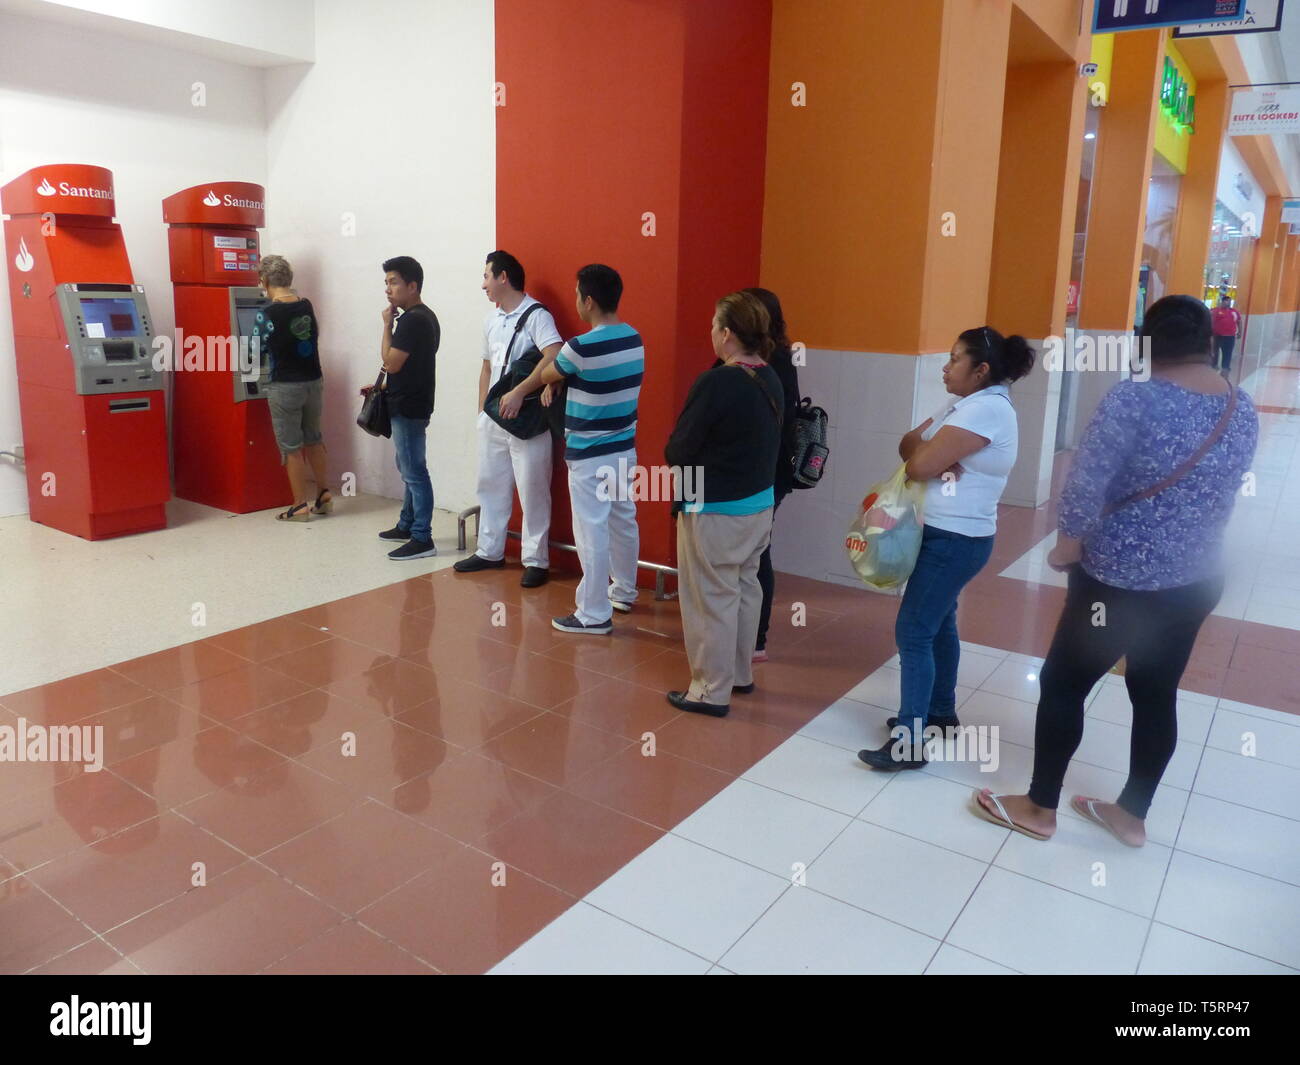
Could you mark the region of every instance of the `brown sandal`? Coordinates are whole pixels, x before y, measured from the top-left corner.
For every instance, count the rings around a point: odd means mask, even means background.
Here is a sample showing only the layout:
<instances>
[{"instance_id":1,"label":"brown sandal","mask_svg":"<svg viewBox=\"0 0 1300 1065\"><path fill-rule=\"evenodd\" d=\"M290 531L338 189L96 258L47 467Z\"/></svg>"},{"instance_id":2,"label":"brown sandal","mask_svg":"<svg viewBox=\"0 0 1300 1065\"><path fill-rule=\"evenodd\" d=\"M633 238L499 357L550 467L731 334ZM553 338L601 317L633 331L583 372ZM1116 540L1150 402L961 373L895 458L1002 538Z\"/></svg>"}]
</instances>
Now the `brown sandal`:
<instances>
[{"instance_id":1,"label":"brown sandal","mask_svg":"<svg viewBox=\"0 0 1300 1065\"><path fill-rule=\"evenodd\" d=\"M311 510L312 514L326 515L333 514L334 499L331 491L327 488L321 490L318 494L316 501ZM322 500L328 494L330 498Z\"/></svg>"}]
</instances>

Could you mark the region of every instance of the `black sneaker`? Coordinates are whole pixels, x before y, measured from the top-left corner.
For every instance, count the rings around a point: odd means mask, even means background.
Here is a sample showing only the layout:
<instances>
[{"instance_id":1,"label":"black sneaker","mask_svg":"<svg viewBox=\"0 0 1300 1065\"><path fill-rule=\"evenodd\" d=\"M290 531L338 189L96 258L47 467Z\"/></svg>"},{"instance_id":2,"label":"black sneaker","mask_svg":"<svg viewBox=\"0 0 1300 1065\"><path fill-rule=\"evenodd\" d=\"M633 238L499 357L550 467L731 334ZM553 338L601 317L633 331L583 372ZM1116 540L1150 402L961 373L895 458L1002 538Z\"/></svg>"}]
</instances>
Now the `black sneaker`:
<instances>
[{"instance_id":1,"label":"black sneaker","mask_svg":"<svg viewBox=\"0 0 1300 1065\"><path fill-rule=\"evenodd\" d=\"M555 629L566 632L605 635L611 634L613 624L609 621L587 625L583 624L574 613L562 618L553 618L552 624Z\"/></svg>"},{"instance_id":2,"label":"black sneaker","mask_svg":"<svg viewBox=\"0 0 1300 1065\"><path fill-rule=\"evenodd\" d=\"M688 712L704 714L708 716L721 718L726 716L729 712L729 704L723 705L709 703L701 701L693 701L686 698L687 693L680 691L668 691L666 700L677 709Z\"/></svg>"},{"instance_id":3,"label":"black sneaker","mask_svg":"<svg viewBox=\"0 0 1300 1065\"><path fill-rule=\"evenodd\" d=\"M401 547L389 552L388 557L395 560L410 560L436 556L438 550L432 541L420 541L412 539Z\"/></svg>"},{"instance_id":4,"label":"black sneaker","mask_svg":"<svg viewBox=\"0 0 1300 1065\"><path fill-rule=\"evenodd\" d=\"M540 587L546 584L549 578L549 569L541 567L529 566L524 568L520 583L522 588L533 588Z\"/></svg>"},{"instance_id":5,"label":"black sneaker","mask_svg":"<svg viewBox=\"0 0 1300 1065\"><path fill-rule=\"evenodd\" d=\"M394 528L380 532L378 535L381 540L405 542L410 539L410 529L402 530L399 525Z\"/></svg>"},{"instance_id":6,"label":"black sneaker","mask_svg":"<svg viewBox=\"0 0 1300 1065\"><path fill-rule=\"evenodd\" d=\"M453 564L453 569L458 572L476 572L482 570L504 568L505 563L504 559L492 561L474 554Z\"/></svg>"},{"instance_id":7,"label":"black sneaker","mask_svg":"<svg viewBox=\"0 0 1300 1065\"><path fill-rule=\"evenodd\" d=\"M926 727L928 728L932 726L942 728L952 727L955 728L960 727L960 722L957 717L949 718L942 718L928 717ZM892 730L898 726L898 718L896 716L887 718L886 723L887 727Z\"/></svg>"},{"instance_id":8,"label":"black sneaker","mask_svg":"<svg viewBox=\"0 0 1300 1065\"><path fill-rule=\"evenodd\" d=\"M859 759L873 769L890 772L913 769L923 769L927 763L923 755L919 758L912 758L906 752L906 746L902 751L896 752L895 741L891 740L878 749L866 749L858 752ZM898 757L901 752L904 756Z\"/></svg>"}]
</instances>

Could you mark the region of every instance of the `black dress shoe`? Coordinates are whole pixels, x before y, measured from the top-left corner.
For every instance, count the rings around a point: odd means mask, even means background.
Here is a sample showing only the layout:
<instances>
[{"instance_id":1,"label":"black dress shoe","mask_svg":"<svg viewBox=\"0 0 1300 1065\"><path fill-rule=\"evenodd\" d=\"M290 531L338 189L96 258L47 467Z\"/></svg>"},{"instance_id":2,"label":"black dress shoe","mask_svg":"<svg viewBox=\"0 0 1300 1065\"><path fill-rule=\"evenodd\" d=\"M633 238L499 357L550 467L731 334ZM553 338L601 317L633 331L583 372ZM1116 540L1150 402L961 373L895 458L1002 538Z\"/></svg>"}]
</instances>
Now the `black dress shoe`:
<instances>
[{"instance_id":1,"label":"black dress shoe","mask_svg":"<svg viewBox=\"0 0 1300 1065\"><path fill-rule=\"evenodd\" d=\"M545 568L530 566L525 568L520 581L521 586L525 588L535 588L544 585L549 580L549 570Z\"/></svg>"},{"instance_id":2,"label":"black dress shoe","mask_svg":"<svg viewBox=\"0 0 1300 1065\"><path fill-rule=\"evenodd\" d=\"M752 682L746 685L733 685L732 689L733 693L747 694L752 693L755 689L755 684Z\"/></svg>"},{"instance_id":3,"label":"black dress shoe","mask_svg":"<svg viewBox=\"0 0 1300 1065\"><path fill-rule=\"evenodd\" d=\"M677 709L688 712L700 713L719 718L727 715L729 711L729 705L720 705L697 701L688 700L684 691L669 691L667 695L667 701Z\"/></svg>"},{"instance_id":4,"label":"black dress shoe","mask_svg":"<svg viewBox=\"0 0 1300 1065\"><path fill-rule=\"evenodd\" d=\"M951 727L956 728L961 726L958 717L948 718L942 718L928 717L926 726L927 728L932 726L942 728ZM887 727L892 730L898 726L899 718L895 716L887 718L886 723Z\"/></svg>"},{"instance_id":5,"label":"black dress shoe","mask_svg":"<svg viewBox=\"0 0 1300 1065\"><path fill-rule=\"evenodd\" d=\"M859 759L873 769L890 772L895 772L908 769L922 769L926 764L924 757L912 758L906 746L896 753L896 742L891 740L877 750L867 749L858 752ZM905 755L900 759L899 754Z\"/></svg>"},{"instance_id":6,"label":"black dress shoe","mask_svg":"<svg viewBox=\"0 0 1300 1065\"><path fill-rule=\"evenodd\" d=\"M505 566L504 559L492 561L474 554L453 564L453 569L458 572L470 573L488 569L499 569Z\"/></svg>"}]
</instances>

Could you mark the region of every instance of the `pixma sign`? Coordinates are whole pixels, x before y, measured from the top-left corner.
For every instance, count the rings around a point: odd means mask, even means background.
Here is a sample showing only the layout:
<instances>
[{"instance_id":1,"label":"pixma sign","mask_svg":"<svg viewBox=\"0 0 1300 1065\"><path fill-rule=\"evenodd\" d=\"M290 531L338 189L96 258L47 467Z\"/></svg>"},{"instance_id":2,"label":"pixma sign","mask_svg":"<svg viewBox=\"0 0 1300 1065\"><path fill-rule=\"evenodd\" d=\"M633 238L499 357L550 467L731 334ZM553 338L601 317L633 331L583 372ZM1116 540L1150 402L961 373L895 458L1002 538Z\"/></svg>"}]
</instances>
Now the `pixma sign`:
<instances>
[{"instance_id":1,"label":"pixma sign","mask_svg":"<svg viewBox=\"0 0 1300 1065\"><path fill-rule=\"evenodd\" d=\"M1213 21L1224 22L1244 19L1246 12L1246 0L1095 0L1093 33L1105 33Z\"/></svg>"}]
</instances>

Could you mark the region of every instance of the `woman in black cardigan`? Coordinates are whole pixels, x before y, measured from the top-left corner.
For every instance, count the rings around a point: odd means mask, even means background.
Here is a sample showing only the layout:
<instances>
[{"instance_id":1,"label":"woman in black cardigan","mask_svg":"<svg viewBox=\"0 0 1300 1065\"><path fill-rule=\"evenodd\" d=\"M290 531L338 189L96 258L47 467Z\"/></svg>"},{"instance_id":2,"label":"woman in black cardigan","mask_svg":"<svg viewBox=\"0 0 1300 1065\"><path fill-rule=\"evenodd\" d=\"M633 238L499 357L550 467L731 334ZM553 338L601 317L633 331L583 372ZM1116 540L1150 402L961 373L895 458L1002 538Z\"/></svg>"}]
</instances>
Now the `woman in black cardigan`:
<instances>
[{"instance_id":1,"label":"woman in black cardigan","mask_svg":"<svg viewBox=\"0 0 1300 1065\"><path fill-rule=\"evenodd\" d=\"M693 678L687 691L669 691L667 700L678 709L725 717L733 691L753 691L752 664L763 594L758 578L759 560L770 539L776 465L781 437L784 397L780 379L767 363L774 344L769 336L770 318L762 300L748 292L736 292L718 301L712 325L711 341L719 363L702 374L693 384L665 451L667 463L680 469L692 468L697 498L680 507L676 524L680 601L685 641Z\"/></svg>"}]
</instances>

